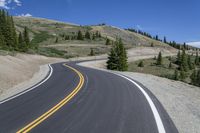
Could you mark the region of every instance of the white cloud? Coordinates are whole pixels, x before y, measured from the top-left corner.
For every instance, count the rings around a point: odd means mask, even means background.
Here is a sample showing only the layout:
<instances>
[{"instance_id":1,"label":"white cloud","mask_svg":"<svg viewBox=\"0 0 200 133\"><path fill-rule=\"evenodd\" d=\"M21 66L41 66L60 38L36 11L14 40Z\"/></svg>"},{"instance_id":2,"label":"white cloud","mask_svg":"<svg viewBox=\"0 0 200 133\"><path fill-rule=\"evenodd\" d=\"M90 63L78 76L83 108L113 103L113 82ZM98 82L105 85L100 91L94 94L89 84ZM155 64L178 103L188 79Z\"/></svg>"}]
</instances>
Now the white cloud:
<instances>
[{"instance_id":1,"label":"white cloud","mask_svg":"<svg viewBox=\"0 0 200 133\"><path fill-rule=\"evenodd\" d=\"M187 45L193 46L199 48L200 48L200 42L190 42L186 44L189 44Z\"/></svg>"},{"instance_id":2,"label":"white cloud","mask_svg":"<svg viewBox=\"0 0 200 133\"><path fill-rule=\"evenodd\" d=\"M136 25L136 28L139 30L143 30L143 29L140 25Z\"/></svg>"},{"instance_id":3,"label":"white cloud","mask_svg":"<svg viewBox=\"0 0 200 133\"><path fill-rule=\"evenodd\" d=\"M11 4L15 4L14 5L15 6L21 6L22 5L21 1L17 0L0 0L0 7L7 9L13 9L14 8L13 5L12 5L12 7L8 6Z\"/></svg>"},{"instance_id":4,"label":"white cloud","mask_svg":"<svg viewBox=\"0 0 200 133\"><path fill-rule=\"evenodd\" d=\"M19 15L17 16L21 17L32 17L32 15L28 13Z\"/></svg>"}]
</instances>

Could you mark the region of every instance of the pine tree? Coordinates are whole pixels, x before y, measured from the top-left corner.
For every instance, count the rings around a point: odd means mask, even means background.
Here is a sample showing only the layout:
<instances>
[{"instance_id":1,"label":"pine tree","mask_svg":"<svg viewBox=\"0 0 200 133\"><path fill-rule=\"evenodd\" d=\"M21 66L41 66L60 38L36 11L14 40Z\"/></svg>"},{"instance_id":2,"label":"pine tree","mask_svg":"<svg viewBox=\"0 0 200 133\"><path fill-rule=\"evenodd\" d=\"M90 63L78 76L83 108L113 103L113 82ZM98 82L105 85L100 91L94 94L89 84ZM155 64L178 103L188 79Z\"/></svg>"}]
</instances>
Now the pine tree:
<instances>
[{"instance_id":1,"label":"pine tree","mask_svg":"<svg viewBox=\"0 0 200 133\"><path fill-rule=\"evenodd\" d=\"M172 66L172 62L169 63L169 67L171 70Z\"/></svg>"},{"instance_id":2,"label":"pine tree","mask_svg":"<svg viewBox=\"0 0 200 133\"><path fill-rule=\"evenodd\" d=\"M152 47L154 47L154 43L152 41L151 46Z\"/></svg>"},{"instance_id":3,"label":"pine tree","mask_svg":"<svg viewBox=\"0 0 200 133\"><path fill-rule=\"evenodd\" d=\"M162 65L162 61L163 63L162 58L162 54L163 53L159 52L157 60L157 65Z\"/></svg>"},{"instance_id":4,"label":"pine tree","mask_svg":"<svg viewBox=\"0 0 200 133\"><path fill-rule=\"evenodd\" d=\"M127 59L128 61L127 53L124 47L124 45L121 39L119 39L118 44L119 42L118 46L119 44L119 54L118 52L119 58L119 71L127 71L128 70L128 66Z\"/></svg>"},{"instance_id":5,"label":"pine tree","mask_svg":"<svg viewBox=\"0 0 200 133\"><path fill-rule=\"evenodd\" d=\"M85 38L90 40L91 39L90 32L88 30L85 35Z\"/></svg>"},{"instance_id":6,"label":"pine tree","mask_svg":"<svg viewBox=\"0 0 200 133\"><path fill-rule=\"evenodd\" d=\"M155 39L158 40L159 40L158 35L156 35Z\"/></svg>"},{"instance_id":7,"label":"pine tree","mask_svg":"<svg viewBox=\"0 0 200 133\"><path fill-rule=\"evenodd\" d=\"M196 65L199 65L200 64L199 60L199 56L197 51L196 53L195 62Z\"/></svg>"},{"instance_id":8,"label":"pine tree","mask_svg":"<svg viewBox=\"0 0 200 133\"><path fill-rule=\"evenodd\" d=\"M138 67L144 67L144 63L143 60L139 62Z\"/></svg>"},{"instance_id":9,"label":"pine tree","mask_svg":"<svg viewBox=\"0 0 200 133\"><path fill-rule=\"evenodd\" d=\"M25 43L21 32L19 33L18 42L18 47L19 51L24 52L26 51L27 47Z\"/></svg>"},{"instance_id":10,"label":"pine tree","mask_svg":"<svg viewBox=\"0 0 200 133\"><path fill-rule=\"evenodd\" d=\"M106 44L104 45L110 45L111 44L110 39L107 38L106 40Z\"/></svg>"},{"instance_id":11,"label":"pine tree","mask_svg":"<svg viewBox=\"0 0 200 133\"><path fill-rule=\"evenodd\" d=\"M118 59L119 61L118 56L116 51L116 47L117 46L113 45L113 49L112 47L109 56L108 54L107 68L107 69L112 70L118 70Z\"/></svg>"},{"instance_id":12,"label":"pine tree","mask_svg":"<svg viewBox=\"0 0 200 133\"><path fill-rule=\"evenodd\" d=\"M186 76L183 66L181 66L180 73L180 79L183 80L187 77Z\"/></svg>"},{"instance_id":13,"label":"pine tree","mask_svg":"<svg viewBox=\"0 0 200 133\"><path fill-rule=\"evenodd\" d=\"M196 83L197 81L197 86L200 86L200 70L198 70L197 76L197 80Z\"/></svg>"},{"instance_id":14,"label":"pine tree","mask_svg":"<svg viewBox=\"0 0 200 133\"><path fill-rule=\"evenodd\" d=\"M182 66L184 71L187 72L188 70L188 65L187 56L185 52L185 50L184 48L181 56L181 66Z\"/></svg>"},{"instance_id":15,"label":"pine tree","mask_svg":"<svg viewBox=\"0 0 200 133\"><path fill-rule=\"evenodd\" d=\"M25 26L23 36L25 44L26 44L29 49L30 47L30 42L28 28L26 27Z\"/></svg>"},{"instance_id":16,"label":"pine tree","mask_svg":"<svg viewBox=\"0 0 200 133\"><path fill-rule=\"evenodd\" d=\"M84 40L83 36L81 31L79 29L78 33L77 40Z\"/></svg>"},{"instance_id":17,"label":"pine tree","mask_svg":"<svg viewBox=\"0 0 200 133\"><path fill-rule=\"evenodd\" d=\"M4 38L2 34L1 35L1 30L0 32L0 48L4 47L5 45Z\"/></svg>"},{"instance_id":18,"label":"pine tree","mask_svg":"<svg viewBox=\"0 0 200 133\"><path fill-rule=\"evenodd\" d=\"M56 43L58 43L59 40L57 36L55 42Z\"/></svg>"},{"instance_id":19,"label":"pine tree","mask_svg":"<svg viewBox=\"0 0 200 133\"><path fill-rule=\"evenodd\" d=\"M92 40L95 40L95 34L92 35Z\"/></svg>"},{"instance_id":20,"label":"pine tree","mask_svg":"<svg viewBox=\"0 0 200 133\"><path fill-rule=\"evenodd\" d=\"M180 65L181 63L181 53L179 49L177 56L177 64Z\"/></svg>"},{"instance_id":21,"label":"pine tree","mask_svg":"<svg viewBox=\"0 0 200 133\"><path fill-rule=\"evenodd\" d=\"M123 44L121 39L120 39L116 41L111 50L108 56L107 67L107 68L111 70L126 71L128 68L127 57L127 53L124 47L124 44Z\"/></svg>"},{"instance_id":22,"label":"pine tree","mask_svg":"<svg viewBox=\"0 0 200 133\"><path fill-rule=\"evenodd\" d=\"M98 37L101 38L102 37L100 32L99 31Z\"/></svg>"},{"instance_id":23,"label":"pine tree","mask_svg":"<svg viewBox=\"0 0 200 133\"><path fill-rule=\"evenodd\" d=\"M96 55L95 54L93 48L91 48L90 53L89 55L92 56Z\"/></svg>"},{"instance_id":24,"label":"pine tree","mask_svg":"<svg viewBox=\"0 0 200 133\"><path fill-rule=\"evenodd\" d=\"M193 63L191 61L191 57L192 56L188 55L188 61L187 59L188 63L188 66L190 70L194 69Z\"/></svg>"},{"instance_id":25,"label":"pine tree","mask_svg":"<svg viewBox=\"0 0 200 133\"><path fill-rule=\"evenodd\" d=\"M197 74L196 70L194 70L190 77L191 81L192 84L195 85L196 85L197 81Z\"/></svg>"},{"instance_id":26,"label":"pine tree","mask_svg":"<svg viewBox=\"0 0 200 133\"><path fill-rule=\"evenodd\" d=\"M164 37L164 43L167 43L166 37Z\"/></svg>"},{"instance_id":27,"label":"pine tree","mask_svg":"<svg viewBox=\"0 0 200 133\"><path fill-rule=\"evenodd\" d=\"M177 68L174 73L174 80L179 80L179 74Z\"/></svg>"}]
</instances>

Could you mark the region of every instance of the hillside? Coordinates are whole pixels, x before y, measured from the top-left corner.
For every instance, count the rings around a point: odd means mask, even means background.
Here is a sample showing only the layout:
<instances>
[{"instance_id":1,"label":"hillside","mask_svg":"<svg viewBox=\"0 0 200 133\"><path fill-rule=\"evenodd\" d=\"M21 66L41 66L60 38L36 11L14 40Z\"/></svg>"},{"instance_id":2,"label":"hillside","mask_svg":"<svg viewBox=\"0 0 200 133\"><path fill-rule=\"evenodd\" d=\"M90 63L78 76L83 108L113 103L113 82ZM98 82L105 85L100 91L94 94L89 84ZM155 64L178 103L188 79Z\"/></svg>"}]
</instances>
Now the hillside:
<instances>
[{"instance_id":1,"label":"hillside","mask_svg":"<svg viewBox=\"0 0 200 133\"><path fill-rule=\"evenodd\" d=\"M125 44L126 49L141 46L146 47L150 47L153 42L154 47L165 48L169 50L173 50L175 49L166 44L162 42L156 41L147 37L143 36L139 34L128 31L111 26L104 25L100 26L81 26L74 24L60 22L46 19L27 17L14 17L15 25L16 23L16 28L18 32L22 31L24 26L27 26L30 32L30 35L32 42L38 44L39 46L37 53L48 56L64 57L65 58L81 56L88 56L92 48L95 52L95 56L96 55L104 54L108 52L111 46L106 46L106 37L114 41L116 37L121 38ZM98 31L102 36L99 38L88 40L89 39L79 40L63 39L63 36L71 36L76 35L79 30L84 34L88 31L92 34L94 34ZM56 38L58 38L58 42L55 42ZM30 53L34 53L36 51L30 51Z\"/></svg>"}]
</instances>

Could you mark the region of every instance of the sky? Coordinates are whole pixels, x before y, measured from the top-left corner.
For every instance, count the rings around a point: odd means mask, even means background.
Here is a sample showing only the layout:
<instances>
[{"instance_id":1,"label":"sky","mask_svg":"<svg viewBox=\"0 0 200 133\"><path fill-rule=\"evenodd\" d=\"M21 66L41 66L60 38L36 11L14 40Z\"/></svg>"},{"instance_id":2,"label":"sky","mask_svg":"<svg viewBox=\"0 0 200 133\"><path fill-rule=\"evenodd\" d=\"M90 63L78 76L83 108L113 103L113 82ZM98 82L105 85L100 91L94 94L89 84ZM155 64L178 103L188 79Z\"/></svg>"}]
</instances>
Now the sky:
<instances>
[{"instance_id":1,"label":"sky","mask_svg":"<svg viewBox=\"0 0 200 133\"><path fill-rule=\"evenodd\" d=\"M181 43L184 42L193 42L200 41L200 0L0 0L0 7L8 10L12 15L19 16L29 16L45 18L78 24L82 25L86 25L104 23L118 27L123 28L134 28L142 30L152 34L153 35L159 35L162 39L165 35L168 40L174 40Z\"/></svg>"}]
</instances>

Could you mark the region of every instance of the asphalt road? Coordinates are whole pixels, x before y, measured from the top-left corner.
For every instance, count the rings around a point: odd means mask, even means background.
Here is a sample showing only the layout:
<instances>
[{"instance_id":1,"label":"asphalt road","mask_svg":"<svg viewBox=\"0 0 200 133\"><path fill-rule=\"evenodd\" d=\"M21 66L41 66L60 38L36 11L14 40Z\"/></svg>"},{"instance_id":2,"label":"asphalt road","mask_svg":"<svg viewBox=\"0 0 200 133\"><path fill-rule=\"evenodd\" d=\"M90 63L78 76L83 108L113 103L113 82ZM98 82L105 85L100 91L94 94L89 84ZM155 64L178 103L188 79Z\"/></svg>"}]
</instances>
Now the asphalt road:
<instances>
[{"instance_id":1,"label":"asphalt road","mask_svg":"<svg viewBox=\"0 0 200 133\"><path fill-rule=\"evenodd\" d=\"M49 113L45 119L38 122L30 131L34 133L158 133L158 129L154 115L147 100L142 92L132 83L124 78L111 73L78 66L73 63L67 63L80 72L84 78L84 82L82 86L80 84L80 76L73 70L65 66L62 63L52 64L53 72L49 79L41 85L30 91L20 96L6 102L0 105L0 133L13 133L18 131L39 118L53 107L68 96L78 87L81 89L73 96L71 96L70 100L64 104L52 114ZM163 123L166 133L177 133L177 130L166 111L157 99L144 86L143 88L151 98L157 109Z\"/></svg>"}]
</instances>

